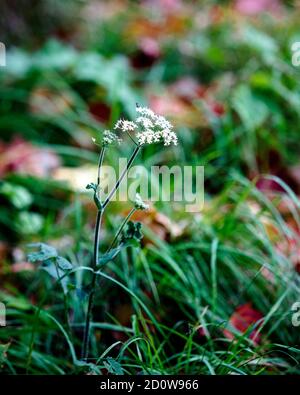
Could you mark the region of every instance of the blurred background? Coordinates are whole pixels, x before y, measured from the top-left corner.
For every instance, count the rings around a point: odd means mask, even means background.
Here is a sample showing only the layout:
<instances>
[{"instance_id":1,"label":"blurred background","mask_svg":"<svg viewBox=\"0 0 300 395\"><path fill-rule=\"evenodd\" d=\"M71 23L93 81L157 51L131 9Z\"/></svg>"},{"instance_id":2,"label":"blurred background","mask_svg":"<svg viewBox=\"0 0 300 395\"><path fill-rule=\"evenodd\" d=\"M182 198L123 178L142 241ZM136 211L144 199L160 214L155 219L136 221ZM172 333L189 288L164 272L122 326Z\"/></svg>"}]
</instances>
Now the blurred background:
<instances>
[{"instance_id":1,"label":"blurred background","mask_svg":"<svg viewBox=\"0 0 300 395\"><path fill-rule=\"evenodd\" d=\"M7 372L54 373L71 372L74 367L62 357L62 340L54 323L34 321L32 308L40 303L50 313L63 318L61 289L53 284L54 280L26 260L26 245L33 241L44 241L55 246L76 264L90 264L96 208L83 187L95 179L98 151L92 140L122 117L134 118L136 103L144 104L172 121L179 136L179 146L162 150L148 146L136 162L147 166L169 164L205 166L205 206L202 212L192 215L185 212L183 205L159 202L136 218L144 224L145 234L142 249L122 256L116 263L110 263L107 271L112 278L125 284L127 291L107 281L103 281L96 308L93 354L96 359L113 341L126 341L133 336L151 337L151 344L164 344L156 353L163 352L161 363L151 367L155 372L174 373L223 373L298 372L299 331L291 326L291 305L299 299L300 247L299 241L300 145L300 92L299 67L292 64L292 44L300 40L300 3L296 1L266 0L204 1L158 0L131 1L35 0L3 0L1 4L0 41L6 45L6 66L0 68L0 297L8 306L8 326L0 329L0 366ZM66 293L75 349L79 343L81 334L82 308L86 302L86 283L78 276ZM118 368L131 372L150 368L148 362L149 352L144 346L128 355L124 352L118 360ZM105 224L103 244L108 244L117 221L125 216L130 205L114 203ZM133 148L126 145L108 153L106 163L115 164L117 155L128 156ZM155 324L131 295L128 290L139 297L156 318ZM254 342L249 326L261 322L265 317ZM141 367L131 367L135 352L137 362L144 355ZM193 357L207 351L207 363ZM233 344L236 331L243 334L242 340ZM166 332L175 326L180 335ZM116 364L105 368L116 373ZM190 354L185 354L187 343L191 346ZM164 343L159 332L165 330ZM247 363L254 355L255 363Z\"/></svg>"}]
</instances>

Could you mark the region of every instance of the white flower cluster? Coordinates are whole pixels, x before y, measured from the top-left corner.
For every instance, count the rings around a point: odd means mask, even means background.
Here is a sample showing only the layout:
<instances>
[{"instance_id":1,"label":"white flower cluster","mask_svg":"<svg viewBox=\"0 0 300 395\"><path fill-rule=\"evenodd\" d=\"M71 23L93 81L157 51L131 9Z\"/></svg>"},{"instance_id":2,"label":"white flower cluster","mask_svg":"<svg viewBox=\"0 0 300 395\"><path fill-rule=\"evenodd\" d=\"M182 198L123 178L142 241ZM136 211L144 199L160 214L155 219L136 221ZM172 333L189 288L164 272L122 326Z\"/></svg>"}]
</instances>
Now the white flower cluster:
<instances>
[{"instance_id":1,"label":"white flower cluster","mask_svg":"<svg viewBox=\"0 0 300 395\"><path fill-rule=\"evenodd\" d=\"M173 127L170 122L166 120L163 116L155 114L151 109L145 107L137 106L136 109L138 116L135 122L122 119L118 120L114 127L114 130L129 133L134 132L139 145L150 144L162 142L167 146L172 144L177 145L178 139L176 134L173 130ZM121 143L122 139L119 138L115 132L106 129L103 133L102 145L107 146ZM93 142L97 142L94 138Z\"/></svg>"},{"instance_id":2,"label":"white flower cluster","mask_svg":"<svg viewBox=\"0 0 300 395\"><path fill-rule=\"evenodd\" d=\"M103 133L103 137L102 142L104 146L106 146L114 144L120 144L122 140L113 132L112 132L109 130L105 130Z\"/></svg>"},{"instance_id":3,"label":"white flower cluster","mask_svg":"<svg viewBox=\"0 0 300 395\"><path fill-rule=\"evenodd\" d=\"M120 130L123 132L132 132L136 130L137 126L134 122L126 120L120 119L120 121L119 119L115 125L114 129L119 130Z\"/></svg>"},{"instance_id":4,"label":"white flower cluster","mask_svg":"<svg viewBox=\"0 0 300 395\"><path fill-rule=\"evenodd\" d=\"M140 194L136 193L135 204L135 208L139 210L147 210L149 209L149 205L144 202L141 197Z\"/></svg>"},{"instance_id":5,"label":"white flower cluster","mask_svg":"<svg viewBox=\"0 0 300 395\"><path fill-rule=\"evenodd\" d=\"M139 145L150 144L154 143L163 142L165 146L173 144L177 146L178 139L176 134L173 130L172 131L173 127L170 122L166 120L163 116L155 114L151 109L145 107L137 106L136 110L139 115L135 121L136 122L120 119L115 125L114 129L129 133L134 131Z\"/></svg>"},{"instance_id":6,"label":"white flower cluster","mask_svg":"<svg viewBox=\"0 0 300 395\"><path fill-rule=\"evenodd\" d=\"M176 134L173 130L172 131L173 127L170 122L166 120L163 116L155 114L151 109L144 107L137 106L136 110L139 116L135 121L142 130L136 134L136 136L140 145L146 144L150 144L159 142L163 142L165 146L172 144L177 145L178 139Z\"/></svg>"}]
</instances>

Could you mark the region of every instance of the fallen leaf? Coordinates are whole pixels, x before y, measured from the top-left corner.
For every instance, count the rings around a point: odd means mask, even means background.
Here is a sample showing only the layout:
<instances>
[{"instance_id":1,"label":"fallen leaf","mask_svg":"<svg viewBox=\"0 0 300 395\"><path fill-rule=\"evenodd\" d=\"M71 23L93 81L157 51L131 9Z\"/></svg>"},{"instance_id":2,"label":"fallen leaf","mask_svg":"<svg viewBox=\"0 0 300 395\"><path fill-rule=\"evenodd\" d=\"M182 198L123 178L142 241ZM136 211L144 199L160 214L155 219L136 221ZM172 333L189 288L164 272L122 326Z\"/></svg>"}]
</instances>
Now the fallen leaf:
<instances>
[{"instance_id":1,"label":"fallen leaf","mask_svg":"<svg viewBox=\"0 0 300 395\"><path fill-rule=\"evenodd\" d=\"M79 167L62 167L58 168L53 172L52 177L54 180L63 182L67 183L69 187L76 191L82 192L86 191L87 180L95 180L97 173L97 166L83 166Z\"/></svg>"},{"instance_id":2,"label":"fallen leaf","mask_svg":"<svg viewBox=\"0 0 300 395\"><path fill-rule=\"evenodd\" d=\"M243 334L247 331L249 327L254 325L262 320L263 316L261 313L253 308L251 303L246 303L246 304L239 306L232 315L229 320L229 324L235 329ZM253 329L249 335L249 338L257 345L260 341L260 335L258 332L258 327L261 323ZM229 329L225 329L223 333L227 338L231 340L235 339L235 334Z\"/></svg>"},{"instance_id":3,"label":"fallen leaf","mask_svg":"<svg viewBox=\"0 0 300 395\"><path fill-rule=\"evenodd\" d=\"M62 91L58 92L52 90L47 87L36 87L31 93L29 100L29 106L30 110L33 114L50 116L63 114L70 108L72 104L72 100L68 93Z\"/></svg>"},{"instance_id":4,"label":"fallen leaf","mask_svg":"<svg viewBox=\"0 0 300 395\"><path fill-rule=\"evenodd\" d=\"M239 12L245 15L258 15L263 12L274 12L278 13L281 9L281 5L279 1L277 0L236 0L235 5L235 9Z\"/></svg>"},{"instance_id":5,"label":"fallen leaf","mask_svg":"<svg viewBox=\"0 0 300 395\"><path fill-rule=\"evenodd\" d=\"M153 207L146 211L138 211L132 216L132 220L139 221L150 228L156 236L163 240L168 240L171 238L175 238L179 237L183 234L187 224L186 222L182 222L178 223L173 221L164 214L159 212ZM152 243L147 238L143 238L143 243L148 244Z\"/></svg>"},{"instance_id":6,"label":"fallen leaf","mask_svg":"<svg viewBox=\"0 0 300 395\"><path fill-rule=\"evenodd\" d=\"M39 177L46 177L55 169L59 167L60 163L60 159L53 151L35 146L19 137L15 137L10 143L6 144L0 142L0 176L3 176L9 173L16 173L27 174Z\"/></svg>"},{"instance_id":7,"label":"fallen leaf","mask_svg":"<svg viewBox=\"0 0 300 395\"><path fill-rule=\"evenodd\" d=\"M276 243L275 247L278 252L287 258L291 262L294 267L296 272L300 274L300 236L299 234L299 238L286 238L277 243Z\"/></svg>"},{"instance_id":8,"label":"fallen leaf","mask_svg":"<svg viewBox=\"0 0 300 395\"><path fill-rule=\"evenodd\" d=\"M28 262L24 261L26 262L19 262L15 263L11 266L11 270L13 273L17 273L25 271L33 271L35 270L35 266L32 263Z\"/></svg>"},{"instance_id":9,"label":"fallen leaf","mask_svg":"<svg viewBox=\"0 0 300 395\"><path fill-rule=\"evenodd\" d=\"M207 122L204 116L198 108L187 102L183 99L179 97L174 95L171 91L167 91L160 95L152 94L149 98L150 108L155 112L162 115L163 114L173 122L177 126L196 127L203 126L207 126Z\"/></svg>"}]
</instances>

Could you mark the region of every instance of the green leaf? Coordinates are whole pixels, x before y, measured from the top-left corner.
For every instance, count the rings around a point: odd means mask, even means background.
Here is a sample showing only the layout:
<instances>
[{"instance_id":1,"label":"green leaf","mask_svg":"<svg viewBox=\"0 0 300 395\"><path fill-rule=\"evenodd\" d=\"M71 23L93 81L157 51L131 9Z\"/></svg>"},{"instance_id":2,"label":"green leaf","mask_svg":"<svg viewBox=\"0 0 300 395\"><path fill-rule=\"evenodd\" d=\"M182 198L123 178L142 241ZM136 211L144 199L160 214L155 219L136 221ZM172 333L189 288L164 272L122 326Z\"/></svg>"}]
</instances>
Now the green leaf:
<instances>
[{"instance_id":1,"label":"green leaf","mask_svg":"<svg viewBox=\"0 0 300 395\"><path fill-rule=\"evenodd\" d=\"M101 256L101 257L98 262L99 262L99 265L102 266L104 265L115 258L118 255L122 248L122 247L121 243L119 246L113 249L107 253Z\"/></svg>"},{"instance_id":2,"label":"green leaf","mask_svg":"<svg viewBox=\"0 0 300 395\"><path fill-rule=\"evenodd\" d=\"M43 261L40 267L40 269L46 272L53 278L56 280L60 280L62 287L64 293L66 294L68 291L68 284L69 282L67 277L62 277L65 275L65 271L61 269L58 265L56 261L56 257Z\"/></svg>"},{"instance_id":3,"label":"green leaf","mask_svg":"<svg viewBox=\"0 0 300 395\"><path fill-rule=\"evenodd\" d=\"M114 359L110 357L108 357L104 363L109 373L120 375L123 375L124 373L122 368L119 362L118 362Z\"/></svg>"},{"instance_id":4,"label":"green leaf","mask_svg":"<svg viewBox=\"0 0 300 395\"><path fill-rule=\"evenodd\" d=\"M134 248L140 247L140 240L133 238L129 239L127 239L124 243L124 248L131 247L136 247Z\"/></svg>"},{"instance_id":5,"label":"green leaf","mask_svg":"<svg viewBox=\"0 0 300 395\"><path fill-rule=\"evenodd\" d=\"M35 234L39 232L42 228L44 223L44 219L43 218L40 214L31 212L23 211L16 214L14 225L13 223L13 225L17 232L22 235Z\"/></svg>"},{"instance_id":6,"label":"green leaf","mask_svg":"<svg viewBox=\"0 0 300 395\"><path fill-rule=\"evenodd\" d=\"M266 119L269 114L268 108L265 102L258 97L254 95L249 87L245 85L240 85L235 91L233 95L232 103L235 110L239 115L246 129L252 131L261 125Z\"/></svg>"},{"instance_id":7,"label":"green leaf","mask_svg":"<svg viewBox=\"0 0 300 395\"><path fill-rule=\"evenodd\" d=\"M143 237L143 235L141 231L142 225L140 222L137 222L129 221L125 230L122 235L121 241L124 243L128 243L128 242L133 240L138 242L139 245L140 241Z\"/></svg>"},{"instance_id":8,"label":"green leaf","mask_svg":"<svg viewBox=\"0 0 300 395\"><path fill-rule=\"evenodd\" d=\"M0 367L2 363L4 363L7 358L7 352L10 345L10 343L6 343L8 344L0 344Z\"/></svg>"},{"instance_id":9,"label":"green leaf","mask_svg":"<svg viewBox=\"0 0 300 395\"><path fill-rule=\"evenodd\" d=\"M73 268L73 266L71 262L70 262L66 259L60 256L57 256L56 261L60 269L61 269L65 271L66 270L72 270Z\"/></svg>"},{"instance_id":10,"label":"green leaf","mask_svg":"<svg viewBox=\"0 0 300 395\"><path fill-rule=\"evenodd\" d=\"M21 78L30 70L32 62L32 59L30 55L26 52L18 48L12 48L7 54L7 63L10 67L7 67L7 73L17 78Z\"/></svg>"},{"instance_id":11,"label":"green leaf","mask_svg":"<svg viewBox=\"0 0 300 395\"><path fill-rule=\"evenodd\" d=\"M46 271L49 275L57 280L64 275L64 271L63 271L59 268L56 265L56 259L54 258L50 258L48 259L43 261L41 265L40 264L40 269Z\"/></svg>"},{"instance_id":12,"label":"green leaf","mask_svg":"<svg viewBox=\"0 0 300 395\"><path fill-rule=\"evenodd\" d=\"M73 48L58 41L53 39L51 39L36 53L32 59L32 67L33 67L39 70L51 70L55 69L60 70L65 70L69 68L74 67L79 57L77 51Z\"/></svg>"},{"instance_id":13,"label":"green leaf","mask_svg":"<svg viewBox=\"0 0 300 395\"><path fill-rule=\"evenodd\" d=\"M33 243L28 245L28 247L32 248L36 248L39 250L28 254L27 259L31 262L35 262L39 261L41 262L46 261L52 258L57 258L58 256L57 250L53 247L43 243Z\"/></svg>"},{"instance_id":14,"label":"green leaf","mask_svg":"<svg viewBox=\"0 0 300 395\"><path fill-rule=\"evenodd\" d=\"M141 232L141 228L142 226L140 222L135 222L129 221L125 230L122 235L120 244L115 248L111 250L107 253L101 256L98 262L98 268L103 266L107 263L115 258L123 248L134 247L140 247L140 241L143 236Z\"/></svg>"},{"instance_id":15,"label":"green leaf","mask_svg":"<svg viewBox=\"0 0 300 395\"><path fill-rule=\"evenodd\" d=\"M31 194L24 187L16 185L6 182L5 182L0 185L0 194L6 197L17 209L21 209L26 208L31 204L33 200Z\"/></svg>"},{"instance_id":16,"label":"green leaf","mask_svg":"<svg viewBox=\"0 0 300 395\"><path fill-rule=\"evenodd\" d=\"M246 26L243 32L243 39L246 44L253 49L260 53L265 57L273 57L278 51L278 45L274 39L270 36L265 33L254 28L255 27Z\"/></svg>"}]
</instances>

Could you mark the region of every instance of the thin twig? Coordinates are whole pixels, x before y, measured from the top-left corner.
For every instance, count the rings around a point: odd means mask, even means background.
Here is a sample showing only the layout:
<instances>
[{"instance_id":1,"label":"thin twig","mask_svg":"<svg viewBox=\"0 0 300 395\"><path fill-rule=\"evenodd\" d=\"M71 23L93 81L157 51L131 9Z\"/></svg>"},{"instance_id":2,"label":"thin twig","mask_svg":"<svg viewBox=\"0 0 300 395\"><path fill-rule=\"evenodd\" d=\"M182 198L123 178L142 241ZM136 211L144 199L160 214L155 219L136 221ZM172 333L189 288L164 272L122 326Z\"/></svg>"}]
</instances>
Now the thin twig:
<instances>
[{"instance_id":1,"label":"thin twig","mask_svg":"<svg viewBox=\"0 0 300 395\"><path fill-rule=\"evenodd\" d=\"M106 253L110 252L117 240L122 231L130 218L134 213L137 210L135 209L137 208L133 207L119 228L110 246L106 252Z\"/></svg>"}]
</instances>

